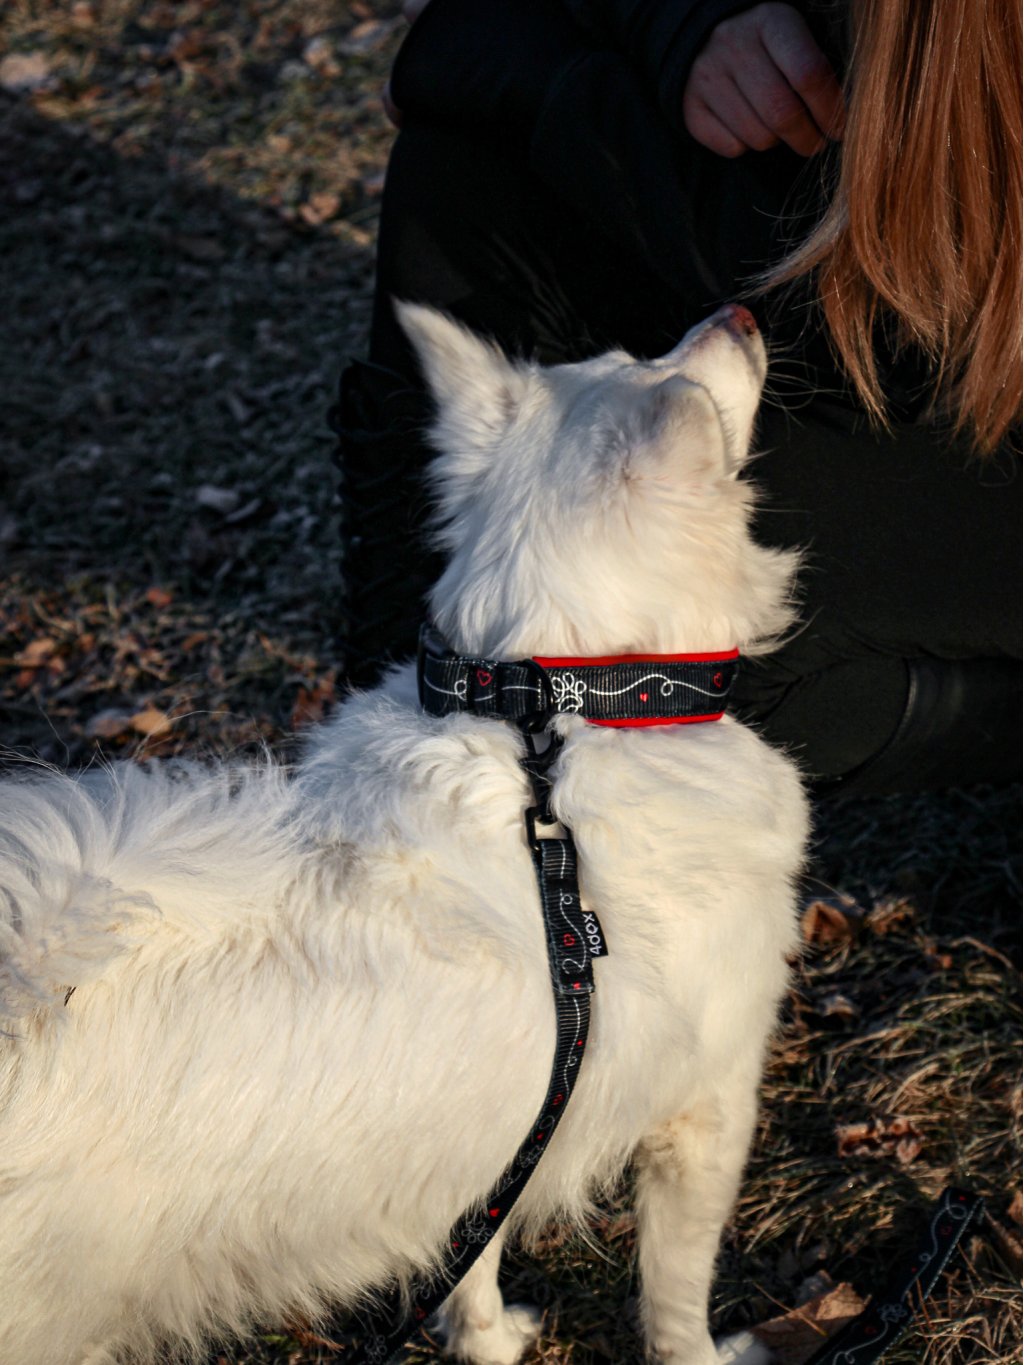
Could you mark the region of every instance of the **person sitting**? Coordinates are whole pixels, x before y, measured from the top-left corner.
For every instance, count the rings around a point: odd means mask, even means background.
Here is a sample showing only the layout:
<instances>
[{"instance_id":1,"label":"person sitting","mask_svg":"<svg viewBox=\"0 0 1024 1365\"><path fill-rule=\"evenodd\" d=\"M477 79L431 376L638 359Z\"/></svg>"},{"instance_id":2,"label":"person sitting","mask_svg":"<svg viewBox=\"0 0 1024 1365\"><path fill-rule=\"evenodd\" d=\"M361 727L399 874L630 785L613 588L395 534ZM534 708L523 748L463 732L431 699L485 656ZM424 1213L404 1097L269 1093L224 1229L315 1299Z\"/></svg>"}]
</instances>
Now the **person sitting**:
<instances>
[{"instance_id":1,"label":"person sitting","mask_svg":"<svg viewBox=\"0 0 1024 1365\"><path fill-rule=\"evenodd\" d=\"M801 626L772 656L743 664L734 709L795 755L821 792L872 793L1013 780L1020 774L1020 615L1013 583L1020 560L1019 408L1021 391L1020 12L1009 0L860 0L847 9L825 0L747 5L721 0L434 0L416 17L393 69L389 98L401 123L384 186L370 355L346 367L336 414L345 516L348 672L355 683L369 681L385 660L414 650L424 591L439 570L425 539L428 406L420 373L392 309L394 298L432 304L514 353L551 363L576 361L613 347L654 358L723 302L741 299L755 312L772 356L751 477L761 490L756 530L763 543L803 550Z\"/></svg>"}]
</instances>

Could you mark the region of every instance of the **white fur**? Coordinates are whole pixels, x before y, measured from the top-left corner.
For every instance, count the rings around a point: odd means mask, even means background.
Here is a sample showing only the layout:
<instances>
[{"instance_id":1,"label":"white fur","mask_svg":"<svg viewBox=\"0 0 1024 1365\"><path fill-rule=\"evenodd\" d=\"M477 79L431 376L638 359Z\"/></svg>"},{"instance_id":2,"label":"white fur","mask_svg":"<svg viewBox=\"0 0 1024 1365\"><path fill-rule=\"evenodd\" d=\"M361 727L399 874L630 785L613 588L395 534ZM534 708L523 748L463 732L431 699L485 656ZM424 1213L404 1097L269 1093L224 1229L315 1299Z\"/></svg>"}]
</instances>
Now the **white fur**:
<instances>
[{"instance_id":1,"label":"white fur","mask_svg":"<svg viewBox=\"0 0 1024 1365\"><path fill-rule=\"evenodd\" d=\"M433 720L418 711L411 669L396 670L379 690L354 697L315 735L297 772L120 766L83 778L49 775L0 785L0 1306L1 1365L63 1365L152 1359L166 1344L200 1347L209 1335L323 1310L432 1263L454 1218L484 1196L526 1133L545 1093L554 1031L543 930L521 815L529 800L514 729L469 715ZM637 730L604 729L564 716L554 807L579 844L583 901L599 913L611 952L599 962L591 1041L573 1100L514 1216L513 1233L534 1232L553 1216L582 1220L594 1195L639 1157L640 1262L647 1349L665 1365L706 1365L715 1358L705 1315L715 1249L745 1161L763 1055L794 944L793 881L805 843L805 805L792 764L735 721ZM755 547L747 532L751 491L738 479L764 371L763 350L727 310L659 362L640 364L620 354L549 371L512 363L438 314L406 307L403 317L439 397L437 482L443 540L453 558L432 599L437 622L460 650L504 656L759 649L786 626L793 557ZM527 1311L502 1309L493 1247L447 1305L448 1351L478 1365L512 1365L537 1329Z\"/></svg>"}]
</instances>

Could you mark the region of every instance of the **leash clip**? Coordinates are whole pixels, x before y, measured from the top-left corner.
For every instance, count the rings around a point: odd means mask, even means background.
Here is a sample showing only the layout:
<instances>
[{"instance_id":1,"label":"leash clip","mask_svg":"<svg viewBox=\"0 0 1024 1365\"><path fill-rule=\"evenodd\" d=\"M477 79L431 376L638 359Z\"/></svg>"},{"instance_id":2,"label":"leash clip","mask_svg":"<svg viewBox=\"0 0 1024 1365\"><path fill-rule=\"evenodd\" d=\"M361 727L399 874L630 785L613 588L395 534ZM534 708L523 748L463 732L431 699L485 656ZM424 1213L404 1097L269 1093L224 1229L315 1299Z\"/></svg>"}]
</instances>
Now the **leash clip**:
<instances>
[{"instance_id":1,"label":"leash clip","mask_svg":"<svg viewBox=\"0 0 1024 1365\"><path fill-rule=\"evenodd\" d=\"M536 830L537 823L554 826L559 823L546 804L544 806L536 805L527 808L524 812L524 818L528 845L532 852L539 853L541 841Z\"/></svg>"},{"instance_id":2,"label":"leash clip","mask_svg":"<svg viewBox=\"0 0 1024 1365\"><path fill-rule=\"evenodd\" d=\"M514 722L523 735L533 735L544 731L557 711L549 674L535 659L527 658L518 661L517 666L523 668L537 684L540 693L544 700L543 707L518 717Z\"/></svg>"}]
</instances>

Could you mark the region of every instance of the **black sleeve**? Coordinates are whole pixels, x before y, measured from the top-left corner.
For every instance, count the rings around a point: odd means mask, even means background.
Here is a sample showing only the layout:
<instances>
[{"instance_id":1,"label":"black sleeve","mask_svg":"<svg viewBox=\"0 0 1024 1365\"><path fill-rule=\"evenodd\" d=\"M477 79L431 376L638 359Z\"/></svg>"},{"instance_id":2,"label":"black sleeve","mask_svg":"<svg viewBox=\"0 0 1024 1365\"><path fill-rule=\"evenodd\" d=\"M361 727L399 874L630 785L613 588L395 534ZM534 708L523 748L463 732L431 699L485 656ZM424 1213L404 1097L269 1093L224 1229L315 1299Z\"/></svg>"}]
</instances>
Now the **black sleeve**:
<instances>
[{"instance_id":1,"label":"black sleeve","mask_svg":"<svg viewBox=\"0 0 1024 1365\"><path fill-rule=\"evenodd\" d=\"M596 49L610 50L626 60L648 96L678 133L682 131L682 94L691 64L717 22L750 6L752 0L560 0L432 0L415 21L399 53L392 76L392 94L399 109L464 124L476 120L492 123L513 137L526 131L556 82L574 58Z\"/></svg>"},{"instance_id":2,"label":"black sleeve","mask_svg":"<svg viewBox=\"0 0 1024 1365\"><path fill-rule=\"evenodd\" d=\"M649 90L664 116L675 129L682 129L682 97L688 75L694 60L717 24L737 13L752 7L756 0L563 0L563 4L600 44L622 53ZM797 0L797 9L804 6Z\"/></svg>"},{"instance_id":3,"label":"black sleeve","mask_svg":"<svg viewBox=\"0 0 1024 1365\"><path fill-rule=\"evenodd\" d=\"M451 125L461 131L484 128L497 156L512 154L627 251L638 251L670 276L692 231L686 196L672 171L678 137L660 114L651 94L621 53L599 49L556 0L433 0L412 25L392 73L392 97L406 119Z\"/></svg>"},{"instance_id":4,"label":"black sleeve","mask_svg":"<svg viewBox=\"0 0 1024 1365\"><path fill-rule=\"evenodd\" d=\"M770 238L775 224L773 190L759 214L736 202L734 163L705 151L664 119L652 92L621 53L599 47L555 0L432 0L411 29L395 65L391 94L407 118L484 132L497 157L509 151L626 255L639 254L666 284L701 309L735 293L737 274L755 270L779 253ZM760 155L750 166L783 193L804 161L784 148Z\"/></svg>"},{"instance_id":5,"label":"black sleeve","mask_svg":"<svg viewBox=\"0 0 1024 1365\"><path fill-rule=\"evenodd\" d=\"M415 21L398 54L391 77L391 96L402 113L468 129L482 124L521 153L527 150L541 110L564 74L592 48L592 41L557 0L436 0L432 0Z\"/></svg>"}]
</instances>

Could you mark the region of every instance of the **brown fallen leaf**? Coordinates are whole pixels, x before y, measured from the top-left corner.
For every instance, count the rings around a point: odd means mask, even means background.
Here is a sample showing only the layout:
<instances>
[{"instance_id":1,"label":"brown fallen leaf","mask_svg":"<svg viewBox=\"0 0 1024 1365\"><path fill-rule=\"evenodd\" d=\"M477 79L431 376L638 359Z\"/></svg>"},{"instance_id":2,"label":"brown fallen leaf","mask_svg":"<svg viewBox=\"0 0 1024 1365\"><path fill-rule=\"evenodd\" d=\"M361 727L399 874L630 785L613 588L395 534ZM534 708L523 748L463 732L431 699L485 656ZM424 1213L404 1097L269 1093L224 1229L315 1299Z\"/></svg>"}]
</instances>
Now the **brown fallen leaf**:
<instances>
[{"instance_id":1,"label":"brown fallen leaf","mask_svg":"<svg viewBox=\"0 0 1024 1365\"><path fill-rule=\"evenodd\" d=\"M49 637L36 637L22 650L14 658L14 662L25 668L43 667L51 658L57 650L57 642Z\"/></svg>"},{"instance_id":2,"label":"brown fallen leaf","mask_svg":"<svg viewBox=\"0 0 1024 1365\"><path fill-rule=\"evenodd\" d=\"M314 1332L307 1322L297 1319L292 1319L284 1324L287 1331L300 1346L305 1348L320 1347L335 1351L344 1349L339 1342Z\"/></svg>"},{"instance_id":3,"label":"brown fallen leaf","mask_svg":"<svg viewBox=\"0 0 1024 1365\"><path fill-rule=\"evenodd\" d=\"M341 199L339 195L330 191L320 191L311 195L309 200L299 206L298 212L300 217L310 226L317 226L328 221L336 216L341 206Z\"/></svg>"},{"instance_id":4,"label":"brown fallen leaf","mask_svg":"<svg viewBox=\"0 0 1024 1365\"><path fill-rule=\"evenodd\" d=\"M85 735L89 738L114 739L129 732L132 726L132 713L122 708L105 708L89 719L84 728Z\"/></svg>"},{"instance_id":5,"label":"brown fallen leaf","mask_svg":"<svg viewBox=\"0 0 1024 1365\"><path fill-rule=\"evenodd\" d=\"M401 24L401 18L381 19L376 18L363 21L354 26L342 41L338 43L337 50L343 56L363 56L380 49Z\"/></svg>"},{"instance_id":6,"label":"brown fallen leaf","mask_svg":"<svg viewBox=\"0 0 1024 1365\"><path fill-rule=\"evenodd\" d=\"M1022 1194L1019 1188L1014 1193L1010 1203L1007 1209L1007 1216L1020 1226L1024 1220L1024 1209L1022 1209Z\"/></svg>"},{"instance_id":7,"label":"brown fallen leaf","mask_svg":"<svg viewBox=\"0 0 1024 1365\"><path fill-rule=\"evenodd\" d=\"M833 903L816 899L808 904L801 917L801 930L805 943L828 944L853 941L857 925L856 920Z\"/></svg>"},{"instance_id":8,"label":"brown fallen leaf","mask_svg":"<svg viewBox=\"0 0 1024 1365\"><path fill-rule=\"evenodd\" d=\"M335 679L332 672L310 686L300 685L297 697L291 714L291 724L293 728L299 728L308 724L318 722L323 719L325 708L335 699Z\"/></svg>"},{"instance_id":9,"label":"brown fallen leaf","mask_svg":"<svg viewBox=\"0 0 1024 1365\"><path fill-rule=\"evenodd\" d=\"M903 1116L897 1116L890 1120L872 1119L865 1122L836 1125L837 1153L840 1158L859 1156L876 1157L887 1157L894 1156L901 1165L908 1165L921 1153L923 1146L922 1136L911 1120Z\"/></svg>"},{"instance_id":10,"label":"brown fallen leaf","mask_svg":"<svg viewBox=\"0 0 1024 1365\"><path fill-rule=\"evenodd\" d=\"M207 38L203 31L197 28L190 28L177 30L171 37L167 46L167 51L174 61L180 63L187 62L204 53L207 46Z\"/></svg>"},{"instance_id":11,"label":"brown fallen leaf","mask_svg":"<svg viewBox=\"0 0 1024 1365\"><path fill-rule=\"evenodd\" d=\"M843 1282L809 1300L802 1305L754 1327L753 1334L773 1351L778 1365L801 1365L810 1358L826 1339L836 1333L863 1310L865 1302L849 1283Z\"/></svg>"},{"instance_id":12,"label":"brown fallen leaf","mask_svg":"<svg viewBox=\"0 0 1024 1365\"><path fill-rule=\"evenodd\" d=\"M170 718L160 710L152 706L148 706L142 710L132 715L130 719L131 728L137 732L148 737L157 737L167 733L171 728Z\"/></svg>"},{"instance_id":13,"label":"brown fallen leaf","mask_svg":"<svg viewBox=\"0 0 1024 1365\"><path fill-rule=\"evenodd\" d=\"M881 901L873 907L866 917L866 925L870 931L880 936L885 936L894 930L915 920L917 916L916 906L904 899L891 899Z\"/></svg>"},{"instance_id":14,"label":"brown fallen leaf","mask_svg":"<svg viewBox=\"0 0 1024 1365\"><path fill-rule=\"evenodd\" d=\"M39 90L49 83L51 76L49 58L41 49L29 52L8 54L0 62L0 87L13 94L25 93Z\"/></svg>"},{"instance_id":15,"label":"brown fallen leaf","mask_svg":"<svg viewBox=\"0 0 1024 1365\"><path fill-rule=\"evenodd\" d=\"M14 686L19 690L29 689L44 670L53 674L63 672L65 665L64 660L57 654L58 642L49 637L36 637L24 649L14 656L10 662L19 669L14 680Z\"/></svg>"},{"instance_id":16,"label":"brown fallen leaf","mask_svg":"<svg viewBox=\"0 0 1024 1365\"><path fill-rule=\"evenodd\" d=\"M148 603L158 608L166 608L173 600L173 594L169 591L155 585L147 590L145 596Z\"/></svg>"},{"instance_id":17,"label":"brown fallen leaf","mask_svg":"<svg viewBox=\"0 0 1024 1365\"><path fill-rule=\"evenodd\" d=\"M341 68L335 59L333 44L325 35L318 35L310 40L304 47L302 55L303 59L308 66L322 76L332 78L340 74Z\"/></svg>"}]
</instances>

